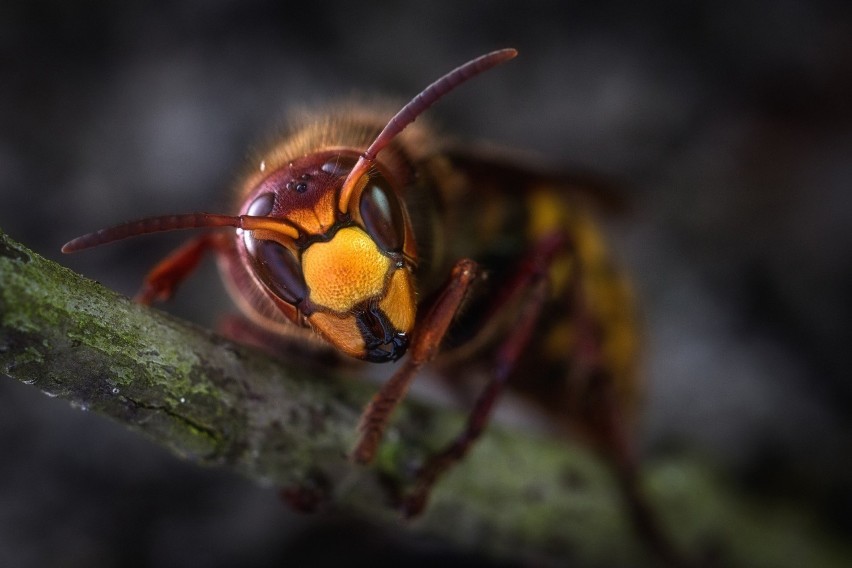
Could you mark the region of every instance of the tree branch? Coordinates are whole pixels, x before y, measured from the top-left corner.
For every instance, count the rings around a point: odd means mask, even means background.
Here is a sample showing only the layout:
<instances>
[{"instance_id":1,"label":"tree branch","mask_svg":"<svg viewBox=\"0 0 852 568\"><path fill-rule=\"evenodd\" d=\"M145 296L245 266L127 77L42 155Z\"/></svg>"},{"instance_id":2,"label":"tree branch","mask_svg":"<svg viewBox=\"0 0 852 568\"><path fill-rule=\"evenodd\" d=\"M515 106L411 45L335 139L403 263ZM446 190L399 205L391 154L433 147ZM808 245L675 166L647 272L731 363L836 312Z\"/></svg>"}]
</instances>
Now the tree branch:
<instances>
[{"instance_id":1,"label":"tree branch","mask_svg":"<svg viewBox=\"0 0 852 568\"><path fill-rule=\"evenodd\" d=\"M174 452L199 463L231 468L261 483L324 493L326 506L342 508L371 519L401 524L389 494L389 480L404 480L409 466L452 436L462 425L458 414L406 402L397 413L373 468L354 467L346 458L354 442L356 421L372 389L348 375L282 364L156 310L147 309L41 257L0 233L0 369L10 376L81 407L100 412L143 433ZM439 484L427 513L410 524L412 529L450 540L463 548L498 557L548 562L569 559L580 565L645 565L651 561L630 531L615 483L602 465L586 451L555 441L490 427L471 455ZM708 541L725 554L725 564L823 565L848 553L844 546L829 542L796 518L769 518L729 492L719 480L700 464L683 460L649 468L645 484L656 507L680 544L693 549ZM783 552L803 539L813 546L792 556Z\"/></svg>"}]
</instances>

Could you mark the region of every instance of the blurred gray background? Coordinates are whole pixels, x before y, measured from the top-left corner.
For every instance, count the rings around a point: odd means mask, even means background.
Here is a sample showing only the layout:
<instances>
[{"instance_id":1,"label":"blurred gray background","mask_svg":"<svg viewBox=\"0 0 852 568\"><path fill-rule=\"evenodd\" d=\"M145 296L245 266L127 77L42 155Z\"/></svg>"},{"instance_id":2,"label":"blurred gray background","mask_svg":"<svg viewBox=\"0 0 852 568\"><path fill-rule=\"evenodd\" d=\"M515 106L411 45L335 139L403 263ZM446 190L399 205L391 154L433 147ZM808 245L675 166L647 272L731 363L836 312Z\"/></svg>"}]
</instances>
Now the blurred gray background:
<instances>
[{"instance_id":1,"label":"blurred gray background","mask_svg":"<svg viewBox=\"0 0 852 568\"><path fill-rule=\"evenodd\" d=\"M134 293L146 270L181 238L146 238L69 257L59 254L61 243L81 233L145 215L202 210L229 211L229 187L257 143L267 140L292 105L316 105L354 94L410 97L439 75L472 56L507 45L520 49L520 58L454 93L428 114L443 130L462 139L487 140L533 153L556 170L591 169L616 179L630 211L612 222L611 239L634 275L646 325L648 395L643 441L650 458L686 451L715 462L745 490L768 497L796 495L829 533L852 531L851 349L852 313L852 20L848 3L754 0L689 2L603 0L587 4L540 2L400 3L219 1L137 2L5 1L0 6L0 228L42 254L128 295ZM232 475L183 463L113 423L5 378L0 381L0 560L2 566L247 566L278 562L334 566L332 542L351 559L463 560L437 544L384 535L341 519L323 526L285 510L274 495ZM213 326L227 301L210 262L168 308L183 317Z\"/></svg>"}]
</instances>

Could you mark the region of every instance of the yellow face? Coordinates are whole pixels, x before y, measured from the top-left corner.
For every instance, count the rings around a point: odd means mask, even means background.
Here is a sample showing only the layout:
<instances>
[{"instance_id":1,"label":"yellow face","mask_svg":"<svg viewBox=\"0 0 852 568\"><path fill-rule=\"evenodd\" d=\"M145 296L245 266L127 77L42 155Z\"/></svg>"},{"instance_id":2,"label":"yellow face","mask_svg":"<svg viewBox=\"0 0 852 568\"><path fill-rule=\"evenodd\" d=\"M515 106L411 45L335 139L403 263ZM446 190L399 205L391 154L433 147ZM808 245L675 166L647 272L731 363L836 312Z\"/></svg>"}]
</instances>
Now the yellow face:
<instances>
[{"instance_id":1,"label":"yellow face","mask_svg":"<svg viewBox=\"0 0 852 568\"><path fill-rule=\"evenodd\" d=\"M309 324L328 341L349 355L370 360L397 359L407 343L407 337L414 325L415 301L409 269L383 252L364 230L355 225L338 230L330 241L313 243L302 254L302 268L308 293L307 299L315 311L307 316Z\"/></svg>"},{"instance_id":2,"label":"yellow face","mask_svg":"<svg viewBox=\"0 0 852 568\"><path fill-rule=\"evenodd\" d=\"M309 326L333 346L350 356L375 362L396 360L404 354L415 322L416 302L412 271L416 252L407 213L388 179L376 170L365 177L351 196L345 211L339 207L340 183L356 157L330 153L311 156L279 169L260 184L244 210L252 229L244 231L242 244L256 280L282 313L294 323Z\"/></svg>"}]
</instances>

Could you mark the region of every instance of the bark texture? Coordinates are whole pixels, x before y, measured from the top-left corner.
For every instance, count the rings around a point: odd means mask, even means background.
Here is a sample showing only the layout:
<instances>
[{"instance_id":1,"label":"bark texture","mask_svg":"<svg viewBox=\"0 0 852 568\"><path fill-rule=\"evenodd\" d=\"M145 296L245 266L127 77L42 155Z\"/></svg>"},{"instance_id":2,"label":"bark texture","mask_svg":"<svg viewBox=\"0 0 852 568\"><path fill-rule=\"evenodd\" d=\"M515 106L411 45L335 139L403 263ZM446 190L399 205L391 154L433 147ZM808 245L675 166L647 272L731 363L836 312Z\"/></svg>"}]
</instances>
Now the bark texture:
<instances>
[{"instance_id":1,"label":"bark texture","mask_svg":"<svg viewBox=\"0 0 852 568\"><path fill-rule=\"evenodd\" d=\"M231 468L263 484L286 488L309 502L320 496L320 508L342 508L374 521L401 524L389 487L406 478L411 466L458 431L462 422L458 413L408 402L397 412L375 464L367 469L353 465L346 458L354 443L357 418L373 389L343 372L283 364L158 311L143 307L41 257L0 232L0 372L79 407L105 414L186 458L201 464ZM451 541L461 548L497 558L560 564L570 561L580 565L647 565L653 563L631 532L615 481L589 452L566 443L491 426L469 457L440 483L425 514L410 524L410 529ZM680 458L648 465L644 481L654 505L680 545L697 557L715 557L727 566L840 566L850 558L848 546L819 532L803 511L762 507L728 488L719 474L700 461Z\"/></svg>"}]
</instances>

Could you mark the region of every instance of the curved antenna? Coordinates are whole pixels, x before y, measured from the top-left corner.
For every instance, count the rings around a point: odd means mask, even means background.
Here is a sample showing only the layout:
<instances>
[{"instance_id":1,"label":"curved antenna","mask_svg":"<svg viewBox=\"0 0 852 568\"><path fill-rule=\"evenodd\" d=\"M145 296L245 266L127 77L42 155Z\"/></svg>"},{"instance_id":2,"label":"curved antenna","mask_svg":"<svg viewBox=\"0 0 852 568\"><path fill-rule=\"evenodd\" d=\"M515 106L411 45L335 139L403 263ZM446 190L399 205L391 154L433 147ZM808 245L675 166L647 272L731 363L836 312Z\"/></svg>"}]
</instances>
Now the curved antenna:
<instances>
[{"instance_id":1,"label":"curved antenna","mask_svg":"<svg viewBox=\"0 0 852 568\"><path fill-rule=\"evenodd\" d=\"M104 229L75 238L64 245L61 249L63 253L71 253L131 237L152 233L186 229L203 228L233 227L248 230L265 229L295 239L299 236L298 230L281 219L269 217L243 215L237 216L203 213L186 214L152 217L126 223Z\"/></svg>"},{"instance_id":2,"label":"curved antenna","mask_svg":"<svg viewBox=\"0 0 852 568\"><path fill-rule=\"evenodd\" d=\"M347 211L352 196L359 185L359 181L367 172L375 160L378 153L384 148L413 121L439 99L458 86L477 75L515 57L518 50L509 48L491 52L476 58L452 70L429 85L394 115L368 148L360 157L344 181L341 191L338 207L343 214Z\"/></svg>"}]
</instances>

